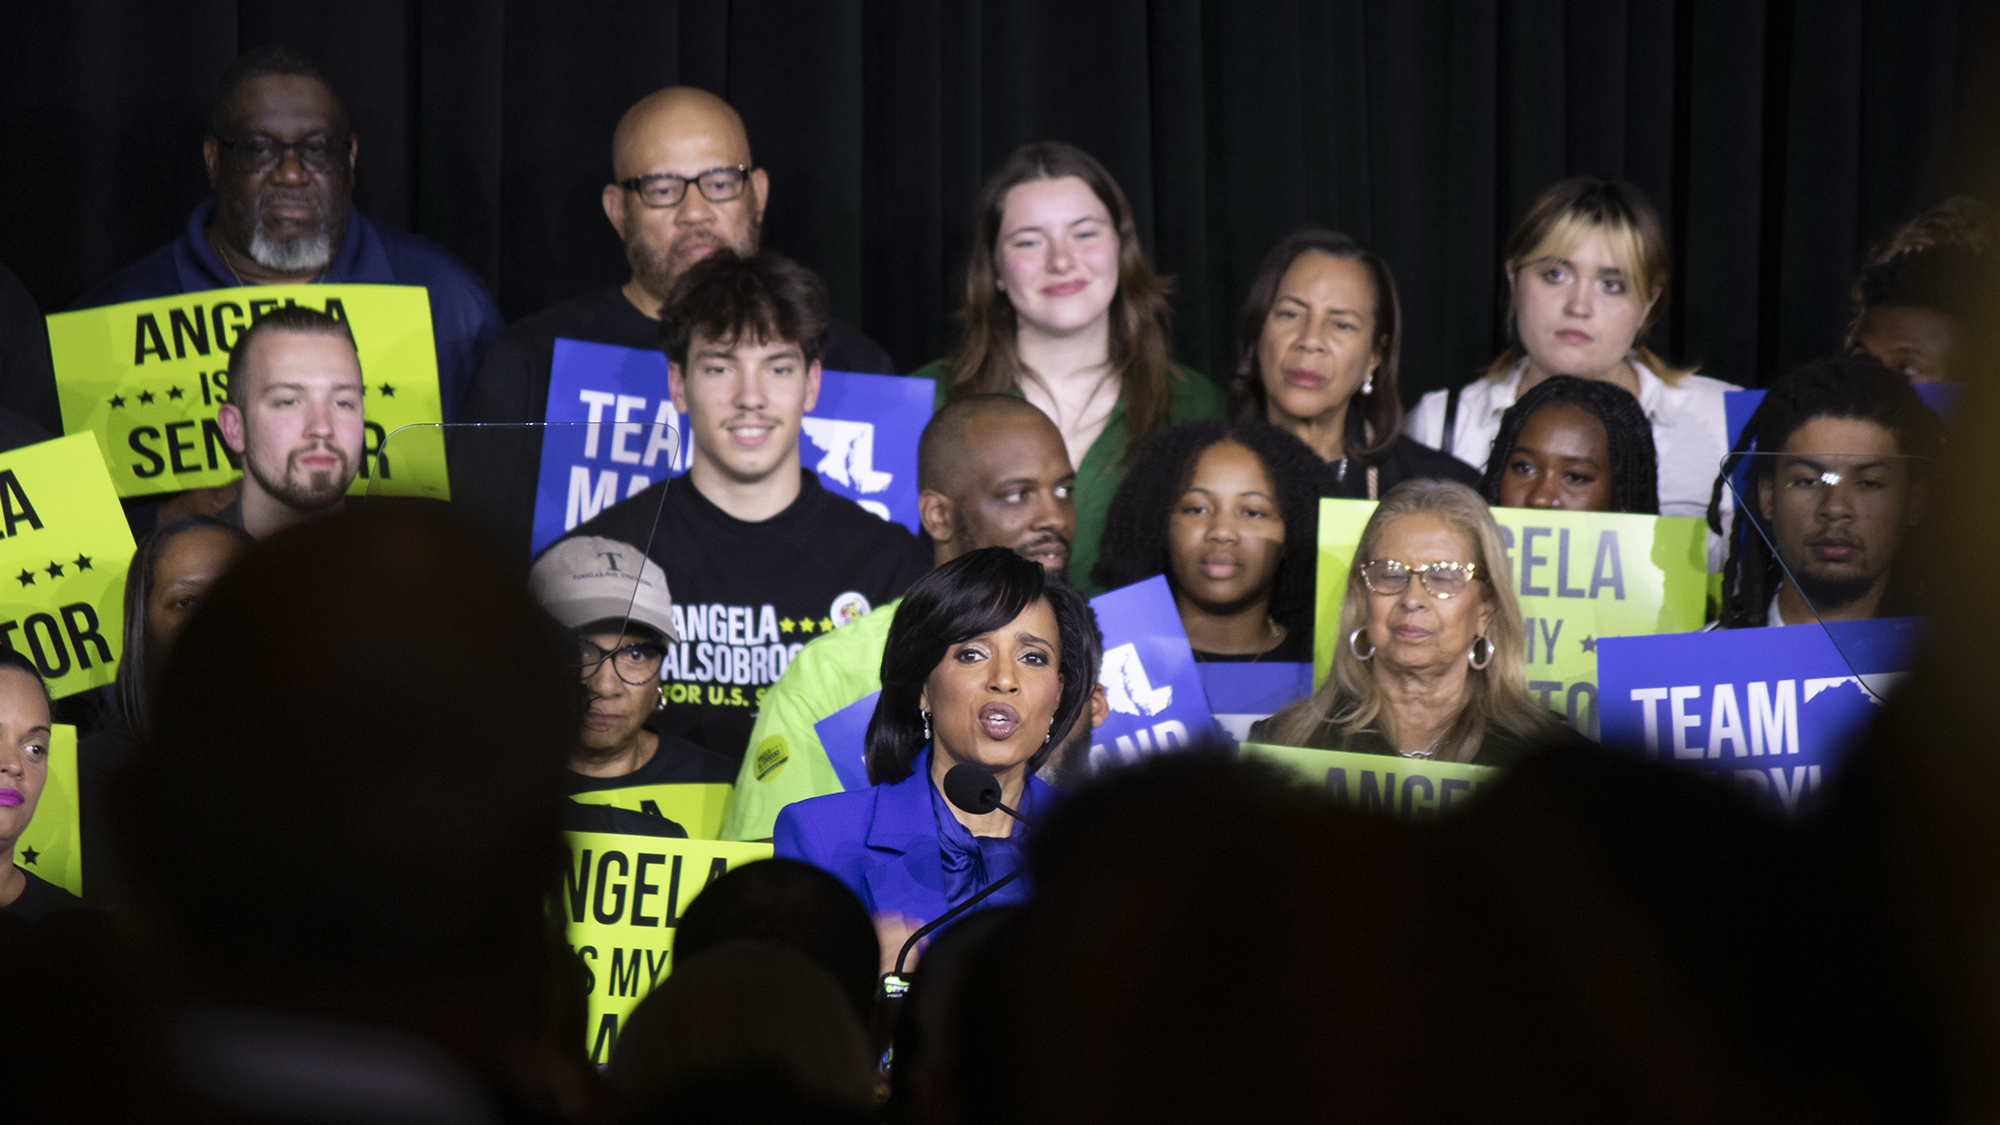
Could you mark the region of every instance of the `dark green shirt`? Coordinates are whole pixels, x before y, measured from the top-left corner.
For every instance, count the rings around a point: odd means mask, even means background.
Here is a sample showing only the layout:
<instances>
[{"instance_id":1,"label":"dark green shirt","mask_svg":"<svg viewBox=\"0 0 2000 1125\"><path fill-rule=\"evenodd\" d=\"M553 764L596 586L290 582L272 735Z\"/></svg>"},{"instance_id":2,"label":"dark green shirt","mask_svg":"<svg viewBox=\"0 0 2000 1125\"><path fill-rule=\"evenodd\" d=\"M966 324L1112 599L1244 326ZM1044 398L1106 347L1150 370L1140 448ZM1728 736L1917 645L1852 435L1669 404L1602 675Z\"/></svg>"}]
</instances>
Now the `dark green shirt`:
<instances>
[{"instance_id":1,"label":"dark green shirt","mask_svg":"<svg viewBox=\"0 0 2000 1125\"><path fill-rule=\"evenodd\" d=\"M1103 592L1089 578L1099 554L1099 546L1109 508L1126 471L1124 465L1127 431L1122 399L1113 409L1102 432L1085 453L1083 463L1078 466L1074 496L1076 527L1067 573L1071 583L1088 596ZM1185 366L1176 365L1177 378L1173 384L1167 425L1201 419L1222 419L1226 413L1223 392L1205 376ZM929 378L937 385L935 404L940 408L949 400L949 359L938 359L912 373L911 377Z\"/></svg>"}]
</instances>

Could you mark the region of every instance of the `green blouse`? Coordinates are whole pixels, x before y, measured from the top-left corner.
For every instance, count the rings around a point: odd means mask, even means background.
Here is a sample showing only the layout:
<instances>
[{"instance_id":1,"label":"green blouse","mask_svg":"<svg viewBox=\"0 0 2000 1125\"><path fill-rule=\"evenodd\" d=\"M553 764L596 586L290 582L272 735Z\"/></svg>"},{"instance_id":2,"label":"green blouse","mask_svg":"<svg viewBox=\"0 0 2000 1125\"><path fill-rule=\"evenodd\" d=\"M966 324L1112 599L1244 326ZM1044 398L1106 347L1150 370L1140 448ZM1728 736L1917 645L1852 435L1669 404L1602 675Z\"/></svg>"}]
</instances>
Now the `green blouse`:
<instances>
[{"instance_id":1,"label":"green blouse","mask_svg":"<svg viewBox=\"0 0 2000 1125\"><path fill-rule=\"evenodd\" d=\"M1075 494L1076 528L1068 570L1069 580L1089 597L1103 591L1089 578L1098 554L1108 510L1126 471L1120 463L1124 456L1127 434L1123 401L1115 405L1103 430L1087 451L1077 473ZM1167 425L1202 419L1222 419L1225 415L1225 395L1212 381L1190 368L1176 364L1178 379L1174 382ZM937 385L935 403L940 409L948 400L949 360L939 359L911 373L911 377L929 378Z\"/></svg>"}]
</instances>

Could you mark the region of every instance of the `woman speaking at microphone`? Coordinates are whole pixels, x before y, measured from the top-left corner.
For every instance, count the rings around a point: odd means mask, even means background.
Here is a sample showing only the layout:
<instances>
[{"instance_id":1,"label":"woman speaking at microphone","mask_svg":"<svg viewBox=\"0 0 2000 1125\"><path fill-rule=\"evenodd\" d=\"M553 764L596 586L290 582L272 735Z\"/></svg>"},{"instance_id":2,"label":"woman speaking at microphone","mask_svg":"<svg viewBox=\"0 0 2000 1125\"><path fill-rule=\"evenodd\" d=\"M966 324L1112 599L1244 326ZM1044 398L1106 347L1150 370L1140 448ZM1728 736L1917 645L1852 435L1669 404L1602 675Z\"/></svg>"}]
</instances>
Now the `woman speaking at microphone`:
<instances>
[{"instance_id":1,"label":"woman speaking at microphone","mask_svg":"<svg viewBox=\"0 0 2000 1125\"><path fill-rule=\"evenodd\" d=\"M896 931L930 920L1013 872L1022 863L1022 825L999 809L978 816L957 807L944 796L944 777L955 766L968 765L991 774L1001 790L1000 803L1033 821L1055 792L1032 776L1080 719L1087 722L1096 671L1088 657L1093 612L1079 593L1005 547L970 552L932 571L909 589L892 622L883 657L882 690L865 738L871 788L813 798L787 806L775 822L775 854L812 863L836 875L869 907L884 938L884 955L894 956ZM993 893L983 905L1023 901L1027 889L1015 883Z\"/></svg>"}]
</instances>

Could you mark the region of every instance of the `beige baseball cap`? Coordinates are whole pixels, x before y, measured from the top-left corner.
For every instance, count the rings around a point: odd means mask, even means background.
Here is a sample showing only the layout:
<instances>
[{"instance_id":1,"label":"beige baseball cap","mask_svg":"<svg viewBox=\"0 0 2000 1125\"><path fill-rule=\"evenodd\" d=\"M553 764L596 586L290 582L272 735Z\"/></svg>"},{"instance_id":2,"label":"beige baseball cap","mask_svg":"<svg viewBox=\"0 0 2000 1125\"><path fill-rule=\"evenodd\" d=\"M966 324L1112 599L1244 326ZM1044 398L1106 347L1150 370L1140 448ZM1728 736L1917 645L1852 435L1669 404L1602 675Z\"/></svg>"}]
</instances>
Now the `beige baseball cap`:
<instances>
[{"instance_id":1,"label":"beige baseball cap","mask_svg":"<svg viewBox=\"0 0 2000 1125\"><path fill-rule=\"evenodd\" d=\"M657 631L668 640L678 641L666 577L660 566L631 544L600 537L575 537L555 543L536 560L531 569L530 588L537 601L565 627L576 628L607 619L626 619Z\"/></svg>"}]
</instances>

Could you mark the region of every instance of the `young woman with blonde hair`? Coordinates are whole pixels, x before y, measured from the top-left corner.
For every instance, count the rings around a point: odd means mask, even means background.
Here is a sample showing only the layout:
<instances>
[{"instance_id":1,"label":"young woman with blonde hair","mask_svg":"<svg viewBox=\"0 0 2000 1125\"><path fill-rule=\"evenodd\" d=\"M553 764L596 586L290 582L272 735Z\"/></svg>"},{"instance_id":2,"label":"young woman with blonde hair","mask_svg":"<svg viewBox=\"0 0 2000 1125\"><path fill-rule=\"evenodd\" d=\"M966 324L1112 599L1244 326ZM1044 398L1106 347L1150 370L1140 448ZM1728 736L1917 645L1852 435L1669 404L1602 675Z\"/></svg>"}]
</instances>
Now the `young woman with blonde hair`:
<instances>
[{"instance_id":1,"label":"young woman with blonde hair","mask_svg":"<svg viewBox=\"0 0 2000 1125\"><path fill-rule=\"evenodd\" d=\"M1612 383L1635 397L1651 423L1658 454L1659 507L1662 515L1703 517L1719 464L1729 447L1722 394L1737 387L1672 366L1637 341L1663 313L1671 258L1659 218L1642 192L1627 182L1581 177L1560 182L1542 193L1512 234L1505 249L1510 298L1510 344L1481 377L1465 387L1426 394L1407 421L1408 433L1483 470L1503 413L1524 393L1551 376L1564 375Z\"/></svg>"}]
</instances>

